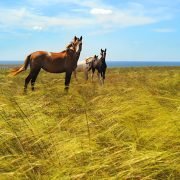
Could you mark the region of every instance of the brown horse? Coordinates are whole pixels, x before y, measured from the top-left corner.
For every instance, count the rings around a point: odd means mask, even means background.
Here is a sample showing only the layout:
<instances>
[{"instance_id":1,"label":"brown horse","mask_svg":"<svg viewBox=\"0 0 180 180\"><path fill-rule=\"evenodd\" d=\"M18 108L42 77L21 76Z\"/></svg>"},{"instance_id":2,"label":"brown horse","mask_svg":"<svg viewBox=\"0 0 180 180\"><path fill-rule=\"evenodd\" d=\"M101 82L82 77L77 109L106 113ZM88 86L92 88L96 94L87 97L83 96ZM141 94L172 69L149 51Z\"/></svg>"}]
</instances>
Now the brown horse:
<instances>
[{"instance_id":1,"label":"brown horse","mask_svg":"<svg viewBox=\"0 0 180 180\"><path fill-rule=\"evenodd\" d=\"M11 74L16 75L20 73L21 72L26 70L29 64L30 64L30 72L26 79L25 80L24 90L26 91L29 83L31 81L32 92L34 89L34 85L37 77L41 69L41 68L48 72L53 73L61 73L65 72L66 73L65 78L65 90L68 90L71 78L71 76L72 72L76 69L78 60L82 49L82 35L79 39L75 36L72 42L68 45L64 51L56 53L52 52L40 51L34 52L28 56L27 57L24 63L24 65L18 68L14 68L11 72Z\"/></svg>"}]
</instances>

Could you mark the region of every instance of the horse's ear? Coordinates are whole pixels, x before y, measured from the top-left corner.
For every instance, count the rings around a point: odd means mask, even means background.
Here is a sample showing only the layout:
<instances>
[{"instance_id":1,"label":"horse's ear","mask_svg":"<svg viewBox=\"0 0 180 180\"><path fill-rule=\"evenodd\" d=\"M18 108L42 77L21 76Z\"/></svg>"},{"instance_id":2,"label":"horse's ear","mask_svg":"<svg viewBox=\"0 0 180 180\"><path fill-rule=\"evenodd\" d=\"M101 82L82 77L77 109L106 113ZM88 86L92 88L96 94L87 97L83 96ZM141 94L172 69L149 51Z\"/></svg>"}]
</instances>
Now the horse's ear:
<instances>
[{"instance_id":1,"label":"horse's ear","mask_svg":"<svg viewBox=\"0 0 180 180\"><path fill-rule=\"evenodd\" d=\"M101 48L101 53L103 51Z\"/></svg>"},{"instance_id":2,"label":"horse's ear","mask_svg":"<svg viewBox=\"0 0 180 180\"><path fill-rule=\"evenodd\" d=\"M96 55L94 55L94 58L96 58Z\"/></svg>"},{"instance_id":3,"label":"horse's ear","mask_svg":"<svg viewBox=\"0 0 180 180\"><path fill-rule=\"evenodd\" d=\"M82 35L80 38L80 42L82 39Z\"/></svg>"},{"instance_id":4,"label":"horse's ear","mask_svg":"<svg viewBox=\"0 0 180 180\"><path fill-rule=\"evenodd\" d=\"M105 53L107 49L105 47Z\"/></svg>"},{"instance_id":5,"label":"horse's ear","mask_svg":"<svg viewBox=\"0 0 180 180\"><path fill-rule=\"evenodd\" d=\"M75 37L74 35L74 41L78 40L77 39L76 35Z\"/></svg>"}]
</instances>

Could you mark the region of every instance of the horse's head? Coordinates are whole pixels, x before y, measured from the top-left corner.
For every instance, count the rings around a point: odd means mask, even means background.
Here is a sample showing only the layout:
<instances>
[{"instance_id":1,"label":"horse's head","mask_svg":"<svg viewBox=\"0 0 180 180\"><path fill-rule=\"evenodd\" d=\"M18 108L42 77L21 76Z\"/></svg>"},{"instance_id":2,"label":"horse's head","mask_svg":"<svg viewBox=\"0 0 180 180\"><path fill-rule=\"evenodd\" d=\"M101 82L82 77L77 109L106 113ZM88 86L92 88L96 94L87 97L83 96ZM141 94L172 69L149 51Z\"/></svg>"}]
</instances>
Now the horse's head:
<instances>
[{"instance_id":1,"label":"horse's head","mask_svg":"<svg viewBox=\"0 0 180 180\"><path fill-rule=\"evenodd\" d=\"M98 66L97 65L99 61L98 57L99 56L95 55L94 56L92 59L91 63L92 67Z\"/></svg>"},{"instance_id":2,"label":"horse's head","mask_svg":"<svg viewBox=\"0 0 180 180\"><path fill-rule=\"evenodd\" d=\"M75 53L80 53L82 49L82 36L79 38L75 36L73 40L66 48L69 49L73 50Z\"/></svg>"},{"instance_id":3,"label":"horse's head","mask_svg":"<svg viewBox=\"0 0 180 180\"><path fill-rule=\"evenodd\" d=\"M108 49L103 50L102 48L100 53L101 57L100 58L104 60L105 60L106 56L106 50Z\"/></svg>"},{"instance_id":4,"label":"horse's head","mask_svg":"<svg viewBox=\"0 0 180 180\"><path fill-rule=\"evenodd\" d=\"M82 36L79 38L76 37L76 40L74 37L75 42L74 40L75 49L76 53L80 53L82 49Z\"/></svg>"},{"instance_id":5,"label":"horse's head","mask_svg":"<svg viewBox=\"0 0 180 180\"><path fill-rule=\"evenodd\" d=\"M88 70L89 71L94 65L97 61L98 60L98 56L94 55L94 57L89 57L89 58L85 60L86 66L86 70Z\"/></svg>"},{"instance_id":6,"label":"horse's head","mask_svg":"<svg viewBox=\"0 0 180 180\"><path fill-rule=\"evenodd\" d=\"M98 60L98 56L96 55L95 54L92 61L94 62Z\"/></svg>"},{"instance_id":7,"label":"horse's head","mask_svg":"<svg viewBox=\"0 0 180 180\"><path fill-rule=\"evenodd\" d=\"M104 60L106 57L106 50L108 49L105 49L104 54Z\"/></svg>"}]
</instances>

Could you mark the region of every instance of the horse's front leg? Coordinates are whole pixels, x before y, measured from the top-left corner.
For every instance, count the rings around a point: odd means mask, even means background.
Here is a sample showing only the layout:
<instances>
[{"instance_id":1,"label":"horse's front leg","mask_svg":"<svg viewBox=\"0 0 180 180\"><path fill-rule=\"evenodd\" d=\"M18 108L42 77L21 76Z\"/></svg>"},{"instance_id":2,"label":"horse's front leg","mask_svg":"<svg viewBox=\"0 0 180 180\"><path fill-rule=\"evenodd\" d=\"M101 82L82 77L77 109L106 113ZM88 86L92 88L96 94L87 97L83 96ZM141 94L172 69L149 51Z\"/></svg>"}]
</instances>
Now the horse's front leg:
<instances>
[{"instance_id":1,"label":"horse's front leg","mask_svg":"<svg viewBox=\"0 0 180 180\"><path fill-rule=\"evenodd\" d=\"M98 79L101 86L103 84L102 77L102 73L98 71L97 75L98 73Z\"/></svg>"},{"instance_id":2,"label":"horse's front leg","mask_svg":"<svg viewBox=\"0 0 180 180\"><path fill-rule=\"evenodd\" d=\"M72 72L66 72L65 79L65 91L68 92L70 82L71 78Z\"/></svg>"},{"instance_id":3,"label":"horse's front leg","mask_svg":"<svg viewBox=\"0 0 180 180\"><path fill-rule=\"evenodd\" d=\"M88 79L88 70L86 68L84 71L84 75L86 82Z\"/></svg>"},{"instance_id":4,"label":"horse's front leg","mask_svg":"<svg viewBox=\"0 0 180 180\"><path fill-rule=\"evenodd\" d=\"M101 75L98 71L97 73L99 84L101 84Z\"/></svg>"},{"instance_id":5,"label":"horse's front leg","mask_svg":"<svg viewBox=\"0 0 180 180\"><path fill-rule=\"evenodd\" d=\"M101 72L101 79L103 85L104 83L104 72Z\"/></svg>"},{"instance_id":6,"label":"horse's front leg","mask_svg":"<svg viewBox=\"0 0 180 180\"><path fill-rule=\"evenodd\" d=\"M75 80L78 81L77 77L77 73L76 68L73 72Z\"/></svg>"},{"instance_id":7,"label":"horse's front leg","mask_svg":"<svg viewBox=\"0 0 180 180\"><path fill-rule=\"evenodd\" d=\"M95 69L92 68L92 72L91 77L92 83L93 81L93 80Z\"/></svg>"}]
</instances>

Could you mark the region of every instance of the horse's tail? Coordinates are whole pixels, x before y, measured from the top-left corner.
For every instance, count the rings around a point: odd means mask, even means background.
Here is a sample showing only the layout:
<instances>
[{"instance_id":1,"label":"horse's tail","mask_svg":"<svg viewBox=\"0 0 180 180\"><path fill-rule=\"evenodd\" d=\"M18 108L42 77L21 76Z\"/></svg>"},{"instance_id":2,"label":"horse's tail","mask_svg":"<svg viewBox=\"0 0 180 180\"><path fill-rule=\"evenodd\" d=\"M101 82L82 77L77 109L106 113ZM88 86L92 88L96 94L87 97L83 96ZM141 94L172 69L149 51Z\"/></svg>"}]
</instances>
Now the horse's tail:
<instances>
[{"instance_id":1,"label":"horse's tail","mask_svg":"<svg viewBox=\"0 0 180 180\"><path fill-rule=\"evenodd\" d=\"M23 65L20 67L13 68L10 73L10 74L14 76L20 73L21 73L21 72L26 70L30 62L30 59L31 55L29 55L28 57L27 55L26 61L25 59L24 65Z\"/></svg>"}]
</instances>

